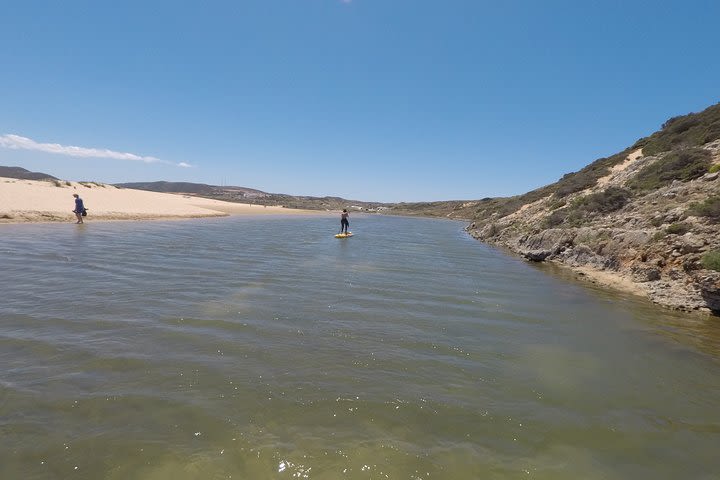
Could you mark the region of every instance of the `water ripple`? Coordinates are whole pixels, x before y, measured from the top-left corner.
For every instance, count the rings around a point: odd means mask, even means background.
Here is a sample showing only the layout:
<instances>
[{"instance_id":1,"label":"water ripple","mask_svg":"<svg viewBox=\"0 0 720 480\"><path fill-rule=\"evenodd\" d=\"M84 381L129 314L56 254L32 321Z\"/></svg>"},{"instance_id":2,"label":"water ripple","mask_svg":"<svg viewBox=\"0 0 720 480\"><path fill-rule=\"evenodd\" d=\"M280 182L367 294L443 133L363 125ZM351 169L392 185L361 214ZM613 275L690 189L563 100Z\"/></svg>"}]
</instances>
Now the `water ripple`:
<instances>
[{"instance_id":1,"label":"water ripple","mask_svg":"<svg viewBox=\"0 0 720 480\"><path fill-rule=\"evenodd\" d=\"M720 427L719 334L717 324L661 311L632 298L574 284L559 273L536 268L471 240L456 222L355 216L353 238L342 243L332 237L336 220L315 217L210 219L199 221L91 224L81 231L66 225L3 226L0 328L0 465L6 478L314 478L696 478L720 468L714 445Z\"/></svg>"}]
</instances>

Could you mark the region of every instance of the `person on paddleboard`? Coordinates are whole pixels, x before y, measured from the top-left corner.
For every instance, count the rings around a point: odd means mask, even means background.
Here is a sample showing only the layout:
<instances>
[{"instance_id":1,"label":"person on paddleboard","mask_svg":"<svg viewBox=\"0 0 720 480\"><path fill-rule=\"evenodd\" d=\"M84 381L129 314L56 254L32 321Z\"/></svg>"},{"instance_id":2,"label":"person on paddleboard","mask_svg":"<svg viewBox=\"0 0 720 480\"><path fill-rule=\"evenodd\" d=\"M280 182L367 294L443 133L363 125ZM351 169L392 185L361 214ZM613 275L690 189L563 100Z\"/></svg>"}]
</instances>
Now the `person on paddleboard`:
<instances>
[{"instance_id":1,"label":"person on paddleboard","mask_svg":"<svg viewBox=\"0 0 720 480\"><path fill-rule=\"evenodd\" d=\"M347 234L348 233L349 223L349 219L348 221L349 214L346 208L341 213L341 233Z\"/></svg>"}]
</instances>

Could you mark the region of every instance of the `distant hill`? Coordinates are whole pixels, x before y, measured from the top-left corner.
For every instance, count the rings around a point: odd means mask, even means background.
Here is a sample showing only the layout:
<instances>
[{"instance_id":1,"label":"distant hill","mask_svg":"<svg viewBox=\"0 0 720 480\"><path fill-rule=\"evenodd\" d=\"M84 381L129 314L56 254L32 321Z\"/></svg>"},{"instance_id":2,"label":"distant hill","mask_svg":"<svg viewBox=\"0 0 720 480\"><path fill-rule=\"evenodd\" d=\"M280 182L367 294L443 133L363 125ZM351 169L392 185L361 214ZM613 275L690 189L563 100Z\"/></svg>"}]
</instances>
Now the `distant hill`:
<instances>
[{"instance_id":1,"label":"distant hill","mask_svg":"<svg viewBox=\"0 0 720 480\"><path fill-rule=\"evenodd\" d=\"M21 179L28 180L58 180L57 178L51 175L43 173L37 172L32 172L20 167L14 167L0 166L0 177Z\"/></svg>"},{"instance_id":2,"label":"distant hill","mask_svg":"<svg viewBox=\"0 0 720 480\"><path fill-rule=\"evenodd\" d=\"M211 185L186 182L177 182L158 181L154 182L144 182L126 183L114 184L118 187L167 193L180 193L203 194L210 194L216 191L216 187Z\"/></svg>"},{"instance_id":3,"label":"distant hill","mask_svg":"<svg viewBox=\"0 0 720 480\"><path fill-rule=\"evenodd\" d=\"M140 182L115 184L116 187L136 189L167 193L173 193L194 195L202 197L239 203L247 203L271 206L283 206L289 208L317 210L333 210L345 208L362 211L377 211L383 209L387 209L389 205L376 202L367 202L355 200L349 200L338 197L327 197L295 196L287 194L275 194L245 187L233 186L221 186L184 182L178 182L157 181L155 182Z\"/></svg>"},{"instance_id":4,"label":"distant hill","mask_svg":"<svg viewBox=\"0 0 720 480\"><path fill-rule=\"evenodd\" d=\"M720 149L720 103L703 111L671 118L658 131L616 154L596 160L578 171L566 174L556 182L518 196L464 201L398 204L391 212L401 214L457 218L472 222L468 230L473 236L485 242L505 247L535 261L554 261L580 270L589 269L629 280L657 303L681 309L708 309L720 313Z\"/></svg>"}]
</instances>

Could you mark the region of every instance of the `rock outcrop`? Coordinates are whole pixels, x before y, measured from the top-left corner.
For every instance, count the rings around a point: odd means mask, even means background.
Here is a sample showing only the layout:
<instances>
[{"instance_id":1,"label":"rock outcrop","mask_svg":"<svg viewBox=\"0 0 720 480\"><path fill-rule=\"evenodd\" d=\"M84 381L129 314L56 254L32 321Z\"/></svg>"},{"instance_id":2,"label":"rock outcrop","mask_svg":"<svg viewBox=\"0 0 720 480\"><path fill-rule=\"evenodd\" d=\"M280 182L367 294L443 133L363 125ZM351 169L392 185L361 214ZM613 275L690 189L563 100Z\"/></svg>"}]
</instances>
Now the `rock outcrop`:
<instances>
[{"instance_id":1,"label":"rock outcrop","mask_svg":"<svg viewBox=\"0 0 720 480\"><path fill-rule=\"evenodd\" d=\"M658 304L677 309L710 311L720 314L720 137L720 104L715 104L702 112L671 118L656 132L617 154L596 160L577 172L567 174L554 183L514 197L395 205L390 212L407 215L440 216L470 221L467 232L479 240L507 248L534 262L555 262L575 269L584 276L645 295Z\"/></svg>"},{"instance_id":2,"label":"rock outcrop","mask_svg":"<svg viewBox=\"0 0 720 480\"><path fill-rule=\"evenodd\" d=\"M663 159L665 155L643 156L641 152L634 152L633 164L616 170L593 186L565 197L560 208L553 194L504 217L494 216L472 222L467 231L479 240L507 248L532 261L550 261L576 268L583 268L608 273L639 285L639 290L656 303L676 309L720 312L720 273L706 268L702 263L703 255L720 250L720 229L716 218L700 215L697 206L717 198L714 209L720 205L720 183L717 170L683 182L678 180L649 192L630 193L624 205L610 211L603 211L604 192L611 188L626 189L642 169ZM701 147L710 154L709 169L720 163L720 142L716 141ZM564 220L554 227L548 227L561 210L570 210L561 216ZM600 202L596 210L583 208L589 202Z\"/></svg>"}]
</instances>

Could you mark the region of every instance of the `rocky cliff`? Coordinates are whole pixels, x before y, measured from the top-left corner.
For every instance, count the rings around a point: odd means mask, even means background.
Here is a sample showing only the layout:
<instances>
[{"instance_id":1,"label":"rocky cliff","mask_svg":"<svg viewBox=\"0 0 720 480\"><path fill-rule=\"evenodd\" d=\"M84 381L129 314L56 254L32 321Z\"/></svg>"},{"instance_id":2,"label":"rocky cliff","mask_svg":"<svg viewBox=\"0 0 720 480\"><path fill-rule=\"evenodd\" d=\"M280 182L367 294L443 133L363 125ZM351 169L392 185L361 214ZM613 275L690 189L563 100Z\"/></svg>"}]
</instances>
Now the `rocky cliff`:
<instances>
[{"instance_id":1,"label":"rocky cliff","mask_svg":"<svg viewBox=\"0 0 720 480\"><path fill-rule=\"evenodd\" d=\"M616 155L597 160L578 172L566 175L557 182L519 196L507 198L491 198L475 201L415 206L414 214L442 214L447 217L468 219L472 222L467 229L470 234L481 241L508 248L531 261L550 261L567 265L593 278L606 279L603 283L628 286L659 304L678 309L720 312L720 103L700 113L676 117L667 121L661 130Z\"/></svg>"}]
</instances>

